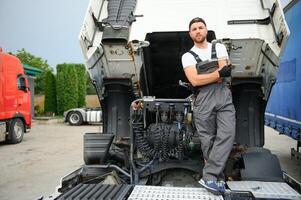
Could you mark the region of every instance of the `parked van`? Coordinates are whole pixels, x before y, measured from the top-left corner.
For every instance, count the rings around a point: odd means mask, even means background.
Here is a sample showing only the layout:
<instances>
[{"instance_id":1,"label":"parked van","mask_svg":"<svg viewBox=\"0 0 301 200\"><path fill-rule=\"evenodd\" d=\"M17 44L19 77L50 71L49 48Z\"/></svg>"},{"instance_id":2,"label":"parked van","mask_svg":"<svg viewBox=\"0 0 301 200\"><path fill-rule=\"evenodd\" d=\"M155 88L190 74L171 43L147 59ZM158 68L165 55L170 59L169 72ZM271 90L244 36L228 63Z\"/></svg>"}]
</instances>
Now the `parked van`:
<instances>
[{"instance_id":1,"label":"parked van","mask_svg":"<svg viewBox=\"0 0 301 200\"><path fill-rule=\"evenodd\" d=\"M0 47L0 141L6 141L13 144L21 142L25 133L31 128L31 111L30 92L27 78L24 72L23 66L18 58L3 52Z\"/></svg>"}]
</instances>

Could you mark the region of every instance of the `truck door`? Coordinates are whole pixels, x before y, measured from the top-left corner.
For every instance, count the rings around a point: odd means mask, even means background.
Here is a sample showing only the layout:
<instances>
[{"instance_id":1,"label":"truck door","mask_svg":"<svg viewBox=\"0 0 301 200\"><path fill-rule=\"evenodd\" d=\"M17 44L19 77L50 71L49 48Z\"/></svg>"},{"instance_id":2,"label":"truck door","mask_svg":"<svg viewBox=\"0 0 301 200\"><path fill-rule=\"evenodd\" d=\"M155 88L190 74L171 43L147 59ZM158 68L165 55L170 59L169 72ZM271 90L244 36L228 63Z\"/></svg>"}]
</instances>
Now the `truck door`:
<instances>
[{"instance_id":1,"label":"truck door","mask_svg":"<svg viewBox=\"0 0 301 200\"><path fill-rule=\"evenodd\" d=\"M25 118L26 124L30 124L31 119L30 114L30 93L28 89L28 84L27 80L25 76L23 67L20 62L17 58L10 55L4 55L2 61L3 75L2 79L3 83L2 91L3 89L3 108L4 106L3 117L5 119L9 119L14 117L19 114Z\"/></svg>"},{"instance_id":2,"label":"truck door","mask_svg":"<svg viewBox=\"0 0 301 200\"><path fill-rule=\"evenodd\" d=\"M12 118L12 117L17 111L17 98L16 94L17 86L17 74L16 69L17 69L14 65L13 59L9 56L5 54L3 54L2 59L2 71L3 69L2 80L3 85L2 88L3 96L2 98L3 102L2 119L7 119Z\"/></svg>"},{"instance_id":3,"label":"truck door","mask_svg":"<svg viewBox=\"0 0 301 200\"><path fill-rule=\"evenodd\" d=\"M18 74L17 77L17 89L18 87L17 96L17 100L18 112L22 114L23 115L25 119L27 124L31 121L31 110L30 97L30 93L29 88L28 81L27 77L23 74Z\"/></svg>"}]
</instances>

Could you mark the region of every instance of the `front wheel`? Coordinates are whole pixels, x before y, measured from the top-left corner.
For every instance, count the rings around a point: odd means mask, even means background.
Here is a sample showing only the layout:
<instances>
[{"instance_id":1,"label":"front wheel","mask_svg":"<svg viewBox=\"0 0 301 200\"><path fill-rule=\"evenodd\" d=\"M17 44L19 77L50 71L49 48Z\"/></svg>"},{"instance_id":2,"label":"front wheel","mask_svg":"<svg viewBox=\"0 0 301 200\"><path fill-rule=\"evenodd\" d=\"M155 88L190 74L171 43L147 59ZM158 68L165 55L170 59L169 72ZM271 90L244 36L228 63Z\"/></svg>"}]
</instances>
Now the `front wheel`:
<instances>
[{"instance_id":1,"label":"front wheel","mask_svg":"<svg viewBox=\"0 0 301 200\"><path fill-rule=\"evenodd\" d=\"M74 126L74 125L78 126L82 124L83 122L83 117L81 113L76 111L71 111L68 115L67 122L68 120L69 124Z\"/></svg>"},{"instance_id":2,"label":"front wheel","mask_svg":"<svg viewBox=\"0 0 301 200\"><path fill-rule=\"evenodd\" d=\"M12 120L9 126L9 133L7 141L8 143L13 144L20 143L22 140L24 135L25 129L24 123L20 118L16 118Z\"/></svg>"}]
</instances>

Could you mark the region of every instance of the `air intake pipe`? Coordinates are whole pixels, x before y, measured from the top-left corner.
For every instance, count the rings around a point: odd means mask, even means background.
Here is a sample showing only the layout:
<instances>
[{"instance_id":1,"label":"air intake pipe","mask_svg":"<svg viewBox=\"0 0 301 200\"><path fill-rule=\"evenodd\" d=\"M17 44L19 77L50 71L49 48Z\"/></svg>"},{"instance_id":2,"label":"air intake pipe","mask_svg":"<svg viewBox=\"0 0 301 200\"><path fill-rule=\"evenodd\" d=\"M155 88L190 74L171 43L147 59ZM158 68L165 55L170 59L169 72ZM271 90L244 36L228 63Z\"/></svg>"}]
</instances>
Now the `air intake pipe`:
<instances>
[{"instance_id":1,"label":"air intake pipe","mask_svg":"<svg viewBox=\"0 0 301 200\"><path fill-rule=\"evenodd\" d=\"M104 26L102 39L102 43L105 44L126 44L128 43L129 35L129 29L131 25L135 20L135 16L133 14L136 6L137 0L109 0L108 7L107 6L108 12L108 16L106 19L102 20L102 22Z\"/></svg>"}]
</instances>

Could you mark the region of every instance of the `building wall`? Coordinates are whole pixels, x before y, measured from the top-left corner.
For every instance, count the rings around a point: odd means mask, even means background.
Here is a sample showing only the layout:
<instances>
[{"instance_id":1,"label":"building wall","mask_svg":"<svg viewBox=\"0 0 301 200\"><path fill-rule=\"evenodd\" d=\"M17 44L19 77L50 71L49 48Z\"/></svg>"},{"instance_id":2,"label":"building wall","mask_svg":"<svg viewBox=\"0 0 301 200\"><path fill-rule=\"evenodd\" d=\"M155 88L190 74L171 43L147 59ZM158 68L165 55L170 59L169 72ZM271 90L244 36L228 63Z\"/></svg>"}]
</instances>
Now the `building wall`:
<instances>
[{"instance_id":1,"label":"building wall","mask_svg":"<svg viewBox=\"0 0 301 200\"><path fill-rule=\"evenodd\" d=\"M35 106L34 97L35 92L34 89L34 80L35 78L31 76L27 76L28 78L29 85L31 94L31 116L34 117L34 112L35 114L34 109L34 104Z\"/></svg>"}]
</instances>

